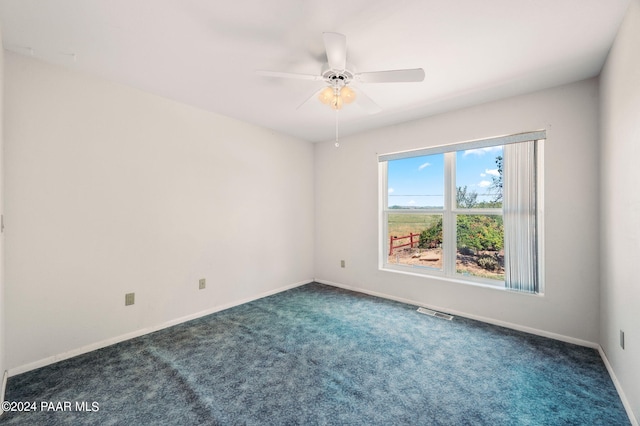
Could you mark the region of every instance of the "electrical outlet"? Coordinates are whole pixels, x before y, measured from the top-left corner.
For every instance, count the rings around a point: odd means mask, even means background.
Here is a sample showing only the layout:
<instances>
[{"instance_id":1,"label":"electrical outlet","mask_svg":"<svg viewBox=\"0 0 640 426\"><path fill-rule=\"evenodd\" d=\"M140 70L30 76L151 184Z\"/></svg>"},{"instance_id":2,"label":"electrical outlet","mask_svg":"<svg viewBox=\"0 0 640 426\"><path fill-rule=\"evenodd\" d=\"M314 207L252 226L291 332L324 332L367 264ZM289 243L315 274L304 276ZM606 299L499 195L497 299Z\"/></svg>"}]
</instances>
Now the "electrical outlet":
<instances>
[{"instance_id":1,"label":"electrical outlet","mask_svg":"<svg viewBox=\"0 0 640 426\"><path fill-rule=\"evenodd\" d=\"M125 294L125 306L133 305L135 302L135 293L129 293Z\"/></svg>"},{"instance_id":2,"label":"electrical outlet","mask_svg":"<svg viewBox=\"0 0 640 426\"><path fill-rule=\"evenodd\" d=\"M620 345L623 350L625 349L625 340L624 331L620 330Z\"/></svg>"},{"instance_id":3,"label":"electrical outlet","mask_svg":"<svg viewBox=\"0 0 640 426\"><path fill-rule=\"evenodd\" d=\"M199 280L199 289L201 290L206 288L206 279L203 278Z\"/></svg>"},{"instance_id":4,"label":"electrical outlet","mask_svg":"<svg viewBox=\"0 0 640 426\"><path fill-rule=\"evenodd\" d=\"M340 263L341 268L345 268L345 260L341 260Z\"/></svg>"}]
</instances>

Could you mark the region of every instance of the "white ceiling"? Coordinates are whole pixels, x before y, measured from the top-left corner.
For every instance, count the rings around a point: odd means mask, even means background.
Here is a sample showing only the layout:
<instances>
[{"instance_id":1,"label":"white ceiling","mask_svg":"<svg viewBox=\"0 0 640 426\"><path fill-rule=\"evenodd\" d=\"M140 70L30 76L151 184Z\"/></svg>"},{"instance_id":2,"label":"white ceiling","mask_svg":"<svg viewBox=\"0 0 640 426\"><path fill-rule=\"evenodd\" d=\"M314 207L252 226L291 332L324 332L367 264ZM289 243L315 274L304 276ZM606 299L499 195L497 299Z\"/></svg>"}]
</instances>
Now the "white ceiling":
<instances>
[{"instance_id":1,"label":"white ceiling","mask_svg":"<svg viewBox=\"0 0 640 426\"><path fill-rule=\"evenodd\" d=\"M291 0L0 0L0 21L5 49L101 77L310 141L332 140L335 136L335 112L315 99L297 108L324 84L320 82L256 76L255 69L318 74L326 58L321 32L332 31L347 35L348 60L359 72L423 67L427 75L423 83L362 84L358 86L384 110L371 116L356 105L348 105L339 112L340 134L344 136L453 109L592 77L599 74L630 0Z\"/></svg>"}]
</instances>

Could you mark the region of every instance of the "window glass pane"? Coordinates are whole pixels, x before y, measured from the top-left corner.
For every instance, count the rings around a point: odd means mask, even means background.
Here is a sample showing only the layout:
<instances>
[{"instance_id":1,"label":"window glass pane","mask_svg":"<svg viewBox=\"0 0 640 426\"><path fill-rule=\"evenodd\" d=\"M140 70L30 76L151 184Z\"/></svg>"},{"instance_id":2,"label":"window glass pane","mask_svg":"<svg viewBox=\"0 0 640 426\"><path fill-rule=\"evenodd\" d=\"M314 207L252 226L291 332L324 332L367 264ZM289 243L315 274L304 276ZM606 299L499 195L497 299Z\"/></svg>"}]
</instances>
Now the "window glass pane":
<instances>
[{"instance_id":1,"label":"window glass pane","mask_svg":"<svg viewBox=\"0 0 640 426\"><path fill-rule=\"evenodd\" d=\"M503 219L501 215L456 215L456 238L457 242L456 273L487 278L502 281L504 280L504 232Z\"/></svg>"},{"instance_id":2,"label":"window glass pane","mask_svg":"<svg viewBox=\"0 0 640 426\"><path fill-rule=\"evenodd\" d=\"M442 209L444 205L444 153L435 155L407 158L388 162L388 205L390 209L413 209L420 208L431 209L435 208Z\"/></svg>"},{"instance_id":3,"label":"window glass pane","mask_svg":"<svg viewBox=\"0 0 640 426\"><path fill-rule=\"evenodd\" d=\"M457 208L502 208L502 173L503 145L485 148L465 150L456 152L456 202Z\"/></svg>"},{"instance_id":4,"label":"window glass pane","mask_svg":"<svg viewBox=\"0 0 640 426\"><path fill-rule=\"evenodd\" d=\"M388 263L420 266L435 269L442 269L442 214L435 214L389 213L387 217L387 227L389 239L387 243L388 255Z\"/></svg>"}]
</instances>

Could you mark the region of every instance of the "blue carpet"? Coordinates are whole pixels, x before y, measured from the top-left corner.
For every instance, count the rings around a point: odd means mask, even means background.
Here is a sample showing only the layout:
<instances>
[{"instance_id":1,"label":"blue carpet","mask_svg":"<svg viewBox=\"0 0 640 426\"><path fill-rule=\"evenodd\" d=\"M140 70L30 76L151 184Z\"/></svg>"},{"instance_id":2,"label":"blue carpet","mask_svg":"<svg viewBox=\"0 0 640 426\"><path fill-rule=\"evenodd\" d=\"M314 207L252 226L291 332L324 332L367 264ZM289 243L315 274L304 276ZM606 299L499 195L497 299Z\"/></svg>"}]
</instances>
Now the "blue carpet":
<instances>
[{"instance_id":1,"label":"blue carpet","mask_svg":"<svg viewBox=\"0 0 640 426\"><path fill-rule=\"evenodd\" d=\"M313 283L10 378L6 398L10 401L35 402L35 412L6 412L0 423L39 425L77 424L124 425L162 424L181 425L273 425L403 425L626 425L630 423L598 351L458 317L451 322L417 313L416 307Z\"/></svg>"}]
</instances>

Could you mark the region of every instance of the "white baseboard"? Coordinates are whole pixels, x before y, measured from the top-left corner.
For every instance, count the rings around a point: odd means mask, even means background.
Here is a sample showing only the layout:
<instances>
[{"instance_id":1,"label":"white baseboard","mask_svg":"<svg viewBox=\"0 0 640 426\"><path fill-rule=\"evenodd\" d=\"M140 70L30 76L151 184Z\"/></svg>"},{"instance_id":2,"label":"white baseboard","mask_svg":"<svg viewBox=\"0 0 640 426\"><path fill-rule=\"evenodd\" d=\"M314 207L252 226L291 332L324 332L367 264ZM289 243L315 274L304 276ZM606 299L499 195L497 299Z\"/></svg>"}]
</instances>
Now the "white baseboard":
<instances>
[{"instance_id":1,"label":"white baseboard","mask_svg":"<svg viewBox=\"0 0 640 426\"><path fill-rule=\"evenodd\" d=\"M253 296L192 314L183 317L168 321L159 325L138 330L77 348L66 352L41 359L9 370L9 376L13 376L52 364L67 359L109 346L118 343L148 334L176 325L221 311L275 294L310 283L312 279L307 280L288 285Z\"/></svg>"},{"instance_id":2,"label":"white baseboard","mask_svg":"<svg viewBox=\"0 0 640 426\"><path fill-rule=\"evenodd\" d=\"M433 310L438 311L503 327L536 335L566 342L595 349L599 348L599 344L592 342L543 330L533 328L495 319L467 313L420 302L383 293L376 292L361 288L342 284L320 279L315 279L316 282L362 293L377 297L388 299L411 305L425 307Z\"/></svg>"},{"instance_id":3,"label":"white baseboard","mask_svg":"<svg viewBox=\"0 0 640 426\"><path fill-rule=\"evenodd\" d=\"M639 426L638 422L634 415L629 402L601 346L596 343L533 328L493 319L437 307L438 306L428 305L411 300L352 286L316 278L315 281L324 284L387 299L416 306L422 306L434 310L479 321L549 338L596 349L597 349L603 361L612 380L632 425L633 426Z\"/></svg>"},{"instance_id":4,"label":"white baseboard","mask_svg":"<svg viewBox=\"0 0 640 426\"><path fill-rule=\"evenodd\" d=\"M612 367L609 362L603 349L599 344L598 346L598 350L601 357L613 382L616 389L626 411L632 426L639 426L638 421L633 413L631 405L626 397L623 389L616 376Z\"/></svg>"}]
</instances>

